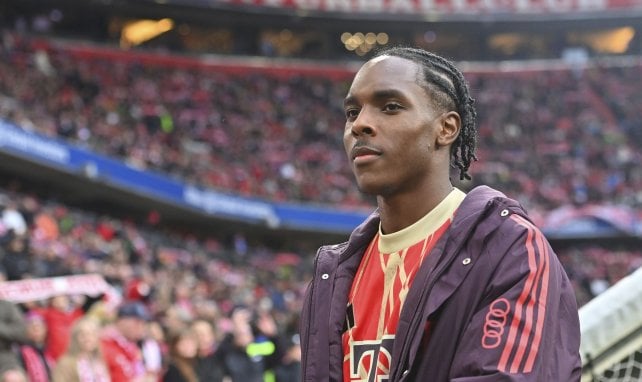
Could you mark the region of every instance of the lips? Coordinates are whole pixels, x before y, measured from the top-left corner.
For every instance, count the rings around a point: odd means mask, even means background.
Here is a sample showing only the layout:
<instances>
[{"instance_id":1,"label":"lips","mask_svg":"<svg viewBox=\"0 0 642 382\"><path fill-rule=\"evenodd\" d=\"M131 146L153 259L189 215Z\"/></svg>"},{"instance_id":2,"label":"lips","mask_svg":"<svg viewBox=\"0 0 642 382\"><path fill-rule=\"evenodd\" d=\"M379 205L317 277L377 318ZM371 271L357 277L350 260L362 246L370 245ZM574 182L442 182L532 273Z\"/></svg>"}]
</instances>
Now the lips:
<instances>
[{"instance_id":1,"label":"lips","mask_svg":"<svg viewBox=\"0 0 642 382\"><path fill-rule=\"evenodd\" d=\"M383 153L379 150L368 146L355 146L351 151L351 157L353 161L359 158L364 157L368 157L379 156Z\"/></svg>"}]
</instances>

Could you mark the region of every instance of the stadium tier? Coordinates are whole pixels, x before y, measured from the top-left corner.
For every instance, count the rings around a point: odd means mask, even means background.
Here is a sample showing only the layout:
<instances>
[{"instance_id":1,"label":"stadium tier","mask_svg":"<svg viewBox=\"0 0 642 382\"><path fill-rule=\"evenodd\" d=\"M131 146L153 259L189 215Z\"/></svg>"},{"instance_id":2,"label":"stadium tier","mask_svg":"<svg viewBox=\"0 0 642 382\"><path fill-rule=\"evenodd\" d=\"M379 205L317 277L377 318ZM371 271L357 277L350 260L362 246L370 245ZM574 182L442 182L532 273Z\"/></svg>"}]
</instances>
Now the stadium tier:
<instances>
[{"instance_id":1,"label":"stadium tier","mask_svg":"<svg viewBox=\"0 0 642 382\"><path fill-rule=\"evenodd\" d=\"M157 204L145 204L145 200L159 200L226 221L248 221L250 231L259 226L300 231L348 233L372 207L354 188L340 148L342 112L338 103L354 67L290 63L280 65L261 60L207 59L120 51L94 46L81 46L53 40L31 39L8 33L12 44L2 52L7 59L0 67L3 77L0 140L0 150L9 158L38 162L45 168L56 168L83 182L81 188L95 191L94 208L110 194L129 196L110 201L110 205L125 204L131 213L137 203L145 209L158 208ZM473 184L462 183L465 189L480 183L494 184L525 204L552 239L636 239L640 230L641 176L639 166L639 110L626 101L640 96L639 73L642 68L636 61L607 65L594 65L579 71L563 66L521 66L519 70L469 66L466 71L480 110L480 162L473 164ZM594 296L599 285L610 285L636 266L636 251L630 256L571 247L561 255L576 280L580 302L584 303ZM58 175L40 171L33 176L53 183ZM600 262L609 261L624 263L607 272ZM66 190L76 201L91 198ZM98 192L98 188L115 187L111 192ZM5 170L12 161L3 161ZM132 194L138 196L128 206Z\"/></svg>"},{"instance_id":2,"label":"stadium tier","mask_svg":"<svg viewBox=\"0 0 642 382\"><path fill-rule=\"evenodd\" d=\"M271 63L259 60L200 59L181 56L129 52L43 40L24 39L16 34L5 34L12 42L3 52L7 59L0 67L3 76L2 135L4 152L22 149L21 156L33 155L97 182L115 184L146 196L192 207L212 215L253 222L272 227L348 233L365 215L372 204L355 190L341 147L343 114L340 102L353 66ZM467 75L479 108L479 162L472 165L473 182L460 184L464 188L491 183L522 202L542 226L557 238L637 236L640 230L638 209L642 203L642 170L636 165L640 160L640 111L627 100L641 98L639 77L642 66L635 61L608 65L595 64L580 70L572 66L513 70L468 67ZM114 158L117 164L99 158L94 153ZM28 143L51 140L49 146ZM329 216L314 218L328 210Z\"/></svg>"}]
</instances>

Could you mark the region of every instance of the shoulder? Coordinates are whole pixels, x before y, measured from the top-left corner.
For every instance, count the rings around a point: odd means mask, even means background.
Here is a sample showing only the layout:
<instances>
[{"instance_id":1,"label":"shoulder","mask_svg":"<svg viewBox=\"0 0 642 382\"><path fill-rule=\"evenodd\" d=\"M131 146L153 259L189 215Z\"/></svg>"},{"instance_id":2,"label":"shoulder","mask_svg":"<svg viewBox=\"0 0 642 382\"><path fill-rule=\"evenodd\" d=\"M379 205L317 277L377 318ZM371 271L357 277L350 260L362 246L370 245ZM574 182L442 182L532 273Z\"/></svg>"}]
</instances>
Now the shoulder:
<instances>
[{"instance_id":1,"label":"shoulder","mask_svg":"<svg viewBox=\"0 0 642 382\"><path fill-rule=\"evenodd\" d=\"M367 246L378 231L380 219L378 210L375 210L358 226L352 232L347 242L337 244L325 245L319 248L316 258L316 267L318 271L322 269L324 273L335 269L338 263L346 257L359 252L359 250Z\"/></svg>"},{"instance_id":2,"label":"shoulder","mask_svg":"<svg viewBox=\"0 0 642 382\"><path fill-rule=\"evenodd\" d=\"M325 245L319 248L316 259L316 263L317 269L322 269L327 271L329 266L331 268L335 268L339 258L348 246L348 241L343 243L337 244Z\"/></svg>"},{"instance_id":3,"label":"shoulder","mask_svg":"<svg viewBox=\"0 0 642 382\"><path fill-rule=\"evenodd\" d=\"M567 293L565 286L568 282L566 273L551 245L541 230L523 213L508 210L504 215L503 220L492 234L482 239L483 243L481 256L485 257L487 264L492 286L501 289L522 285L523 293L530 294L542 291L545 300L546 290L552 294L559 293Z\"/></svg>"},{"instance_id":4,"label":"shoulder","mask_svg":"<svg viewBox=\"0 0 642 382\"><path fill-rule=\"evenodd\" d=\"M487 261L497 267L501 263L506 263L514 268L517 273L523 272L527 273L534 267L549 266L551 261L556 262L557 258L547 239L541 230L530 218L520 203L513 199L507 197L503 194L487 187L478 187L469 193L462 204L463 212L461 212L458 220L453 221L453 225L457 226L458 234L463 234L469 229L471 233L468 237L468 250L481 251L482 256L486 257Z\"/></svg>"},{"instance_id":5,"label":"shoulder","mask_svg":"<svg viewBox=\"0 0 642 382\"><path fill-rule=\"evenodd\" d=\"M11 321L19 323L23 323L23 317L24 315L20 309L15 303L8 301L4 300L0 300L0 313L5 319L3 323L7 324L7 321Z\"/></svg>"},{"instance_id":6,"label":"shoulder","mask_svg":"<svg viewBox=\"0 0 642 382\"><path fill-rule=\"evenodd\" d=\"M487 255L498 257L505 257L510 254L506 260L536 261L538 263L543 260L543 256L549 257L554 254L549 242L539 227L532 221L524 210L518 205L513 204L509 202L499 201L496 206L488 211L487 216L478 223L475 237L483 243L482 248Z\"/></svg>"},{"instance_id":7,"label":"shoulder","mask_svg":"<svg viewBox=\"0 0 642 382\"><path fill-rule=\"evenodd\" d=\"M479 186L470 191L463 200L456 214L452 225L460 229L467 229L474 230L476 234L482 234L487 235L496 230L499 230L503 236L511 236L511 234L518 236L528 232L540 232L539 228L534 224L521 204L516 200L508 197L504 194L487 186Z\"/></svg>"}]
</instances>

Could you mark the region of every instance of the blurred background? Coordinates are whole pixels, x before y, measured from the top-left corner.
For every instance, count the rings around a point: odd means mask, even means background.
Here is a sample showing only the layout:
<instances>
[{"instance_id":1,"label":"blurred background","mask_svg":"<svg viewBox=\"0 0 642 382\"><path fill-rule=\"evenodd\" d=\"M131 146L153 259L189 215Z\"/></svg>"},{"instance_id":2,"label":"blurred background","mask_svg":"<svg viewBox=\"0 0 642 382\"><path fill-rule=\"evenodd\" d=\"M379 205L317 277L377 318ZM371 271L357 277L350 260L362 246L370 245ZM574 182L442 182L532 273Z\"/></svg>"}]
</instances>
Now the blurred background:
<instances>
[{"instance_id":1,"label":"blurred background","mask_svg":"<svg viewBox=\"0 0 642 382\"><path fill-rule=\"evenodd\" d=\"M548 237L574 284L579 305L613 313L620 307L604 308L598 297L642 266L642 38L642 4L637 0L126 0L6 0L0 4L0 295L15 306L16 326L33 337L0 334L0 368L31 381L65 380L62 359L76 359L78 346L69 345L94 334L96 345L87 347L112 380L298 381L298 323L300 306L318 245L343 241L374 207L374 202L357 191L342 148L343 99L355 72L377 49L399 44L421 47L454 60L467 77L479 113L479 160L471 168L472 181L455 183L465 191L485 183L520 201ZM628 297L609 298L629 302L610 343L584 343L585 380L642 381L642 322L638 295L628 290ZM132 371L114 371L111 347L125 337ZM599 331L615 325L612 317L582 325Z\"/></svg>"}]
</instances>

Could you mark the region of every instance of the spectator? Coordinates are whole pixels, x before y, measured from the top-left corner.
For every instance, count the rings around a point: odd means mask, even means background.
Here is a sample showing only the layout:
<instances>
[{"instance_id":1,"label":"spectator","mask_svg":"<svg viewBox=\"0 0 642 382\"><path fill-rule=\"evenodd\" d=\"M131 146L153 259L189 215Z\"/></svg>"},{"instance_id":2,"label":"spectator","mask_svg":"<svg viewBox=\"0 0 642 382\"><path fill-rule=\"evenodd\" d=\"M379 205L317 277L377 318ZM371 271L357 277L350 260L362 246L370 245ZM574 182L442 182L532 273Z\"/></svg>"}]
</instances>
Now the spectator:
<instances>
[{"instance_id":1,"label":"spectator","mask_svg":"<svg viewBox=\"0 0 642 382\"><path fill-rule=\"evenodd\" d=\"M17 280L31 272L32 266L29 254L28 242L29 242L28 238L24 236L19 236L9 233L6 248L0 248L1 260L1 265L4 269L8 280Z\"/></svg>"},{"instance_id":2,"label":"spectator","mask_svg":"<svg viewBox=\"0 0 642 382\"><path fill-rule=\"evenodd\" d=\"M107 155L114 156L135 167L163 172L169 176L220 190L281 201L309 201L344 205L348 208L367 205L368 201L351 188L351 178L332 139L325 132L334 126L342 126L340 105L330 101L346 86L347 70L340 76L297 74L284 78L266 71L258 73L248 68L236 74L204 67L194 70L183 60L142 67L129 59L137 53L123 53L121 57L95 47L90 54L79 54L72 48L50 47L47 60L58 70L52 76L44 76L36 67L23 64L42 55L42 42L36 44L24 37L18 49L7 49L0 74L7 80L5 102L0 110L0 118L14 122L24 129L58 137ZM483 73L471 73L469 78L481 111L479 135L486 145L478 154L483 161L473 174L474 184L489 183L507 191L508 195L524 201L526 208L539 214L563 204L586 204L613 201L636 207L642 206L641 185L640 154L635 145L640 142L639 111L631 100L641 96L639 65L627 67L592 67L580 71L568 70ZM23 229L19 219L10 218L11 225ZM311 112L301 113L301 104Z\"/></svg>"},{"instance_id":3,"label":"spectator","mask_svg":"<svg viewBox=\"0 0 642 382\"><path fill-rule=\"evenodd\" d=\"M20 362L13 349L16 344L27 342L26 329L23 313L14 303L4 300L0 300L0 372L10 369L20 369Z\"/></svg>"},{"instance_id":4,"label":"spectator","mask_svg":"<svg viewBox=\"0 0 642 382\"><path fill-rule=\"evenodd\" d=\"M198 352L196 365L196 369L199 381L218 382L222 382L225 372L223 363L219 353L217 351L217 338L213 327L211 323L205 320L196 320L191 327L196 336L198 343Z\"/></svg>"},{"instance_id":5,"label":"spectator","mask_svg":"<svg viewBox=\"0 0 642 382\"><path fill-rule=\"evenodd\" d=\"M264 377L273 378L273 368L276 362L280 358L277 347L276 332L276 326L273 320L268 314L256 312L246 306L238 306L233 311L231 315L233 326L232 330L222 342L219 351L228 374L233 382L262 382Z\"/></svg>"},{"instance_id":6,"label":"spectator","mask_svg":"<svg viewBox=\"0 0 642 382\"><path fill-rule=\"evenodd\" d=\"M288 338L286 339L285 348L286 346L285 353L281 360L275 368L275 382L298 382L302 379L301 370L301 354L300 339L298 334L293 334Z\"/></svg>"},{"instance_id":7,"label":"spectator","mask_svg":"<svg viewBox=\"0 0 642 382\"><path fill-rule=\"evenodd\" d=\"M45 352L45 348L47 332L46 324L43 316L36 312L30 312L25 316L28 341L20 347L20 354L22 363L30 382L49 382L51 379L51 368L54 364L54 360Z\"/></svg>"},{"instance_id":8,"label":"spectator","mask_svg":"<svg viewBox=\"0 0 642 382\"><path fill-rule=\"evenodd\" d=\"M176 333L170 334L169 349L169 365L162 379L163 382L199 382L199 378L196 367L198 352L198 340L194 331L188 328ZM206 382L206 379L201 380Z\"/></svg>"},{"instance_id":9,"label":"spectator","mask_svg":"<svg viewBox=\"0 0 642 382\"><path fill-rule=\"evenodd\" d=\"M164 365L164 361L168 355L169 350L166 339L166 332L161 324L157 319L153 321L149 322L148 326L149 336L149 340L154 342L157 345L159 353L158 355L160 358L162 368Z\"/></svg>"},{"instance_id":10,"label":"spectator","mask_svg":"<svg viewBox=\"0 0 642 382\"><path fill-rule=\"evenodd\" d=\"M105 328L101 338L101 345L102 353L104 354L112 382L141 382L153 380L147 373L142 352L137 343L144 339L147 334L147 322L150 318L149 314L145 306L140 303L129 303L127 302L119 307L116 321L112 326Z\"/></svg>"},{"instance_id":11,"label":"spectator","mask_svg":"<svg viewBox=\"0 0 642 382\"><path fill-rule=\"evenodd\" d=\"M148 377L156 379L162 375L163 361L163 350L161 344L152 336L152 322L148 322L146 326L146 336L138 343L142 353L144 366Z\"/></svg>"},{"instance_id":12,"label":"spectator","mask_svg":"<svg viewBox=\"0 0 642 382\"><path fill-rule=\"evenodd\" d=\"M75 298L73 299L66 295L59 295L51 298L45 308L36 308L33 310L43 317L47 327L47 337L45 351L55 362L66 350L70 339L71 327L75 321L84 315L84 310L78 304Z\"/></svg>"},{"instance_id":13,"label":"spectator","mask_svg":"<svg viewBox=\"0 0 642 382\"><path fill-rule=\"evenodd\" d=\"M301 364L301 351L299 330L300 324L300 316L293 316L290 322L286 323L283 328L284 332L281 342L281 346L284 350L280 360L275 367L275 374L276 382L296 382L300 381L302 377Z\"/></svg>"},{"instance_id":14,"label":"spectator","mask_svg":"<svg viewBox=\"0 0 642 382\"><path fill-rule=\"evenodd\" d=\"M24 236L27 231L27 223L23 215L19 210L17 205L14 203L8 203L4 208L0 219L3 224L5 228L11 230L17 236Z\"/></svg>"},{"instance_id":15,"label":"spectator","mask_svg":"<svg viewBox=\"0 0 642 382\"><path fill-rule=\"evenodd\" d=\"M68 349L65 353L59 360L53 370L53 382L83 382L87 381L98 382L109 382L110 378L108 370L100 349L99 332L100 327L97 321L91 318L84 318L75 322L71 331L71 337Z\"/></svg>"}]
</instances>

